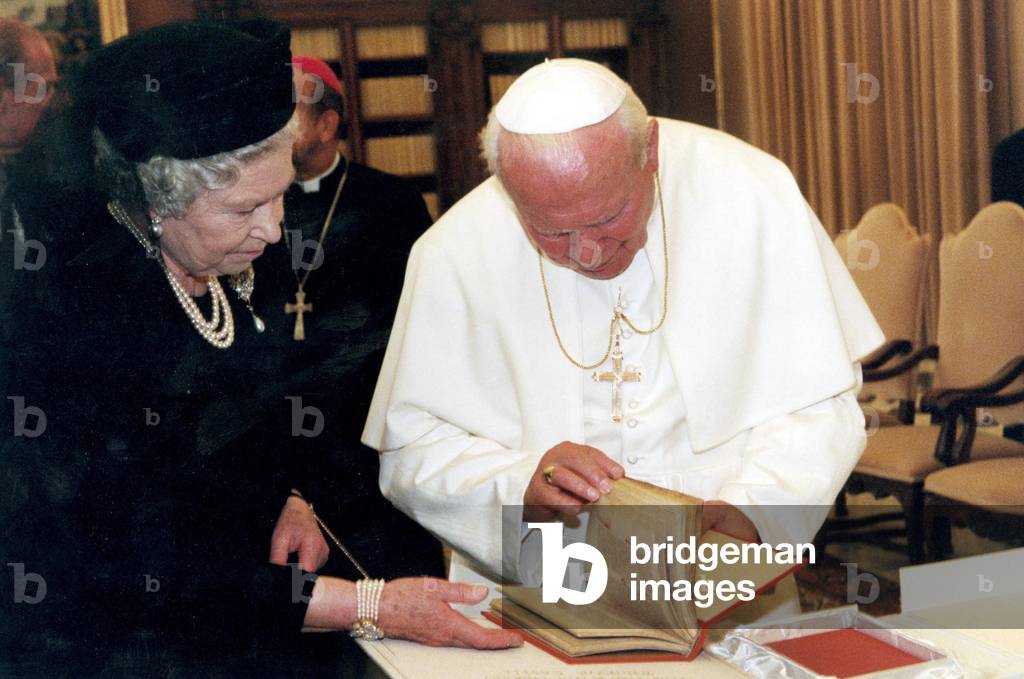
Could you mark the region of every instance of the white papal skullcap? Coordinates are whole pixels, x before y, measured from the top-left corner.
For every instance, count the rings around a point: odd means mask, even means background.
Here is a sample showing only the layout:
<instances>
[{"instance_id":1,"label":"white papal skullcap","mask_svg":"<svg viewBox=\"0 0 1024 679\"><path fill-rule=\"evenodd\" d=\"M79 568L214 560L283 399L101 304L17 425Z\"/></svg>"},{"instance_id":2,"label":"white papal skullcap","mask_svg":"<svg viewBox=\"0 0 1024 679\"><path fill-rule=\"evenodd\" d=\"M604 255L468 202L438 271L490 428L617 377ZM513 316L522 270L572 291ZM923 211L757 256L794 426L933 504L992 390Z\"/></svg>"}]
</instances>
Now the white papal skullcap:
<instances>
[{"instance_id":1,"label":"white papal skullcap","mask_svg":"<svg viewBox=\"0 0 1024 679\"><path fill-rule=\"evenodd\" d=\"M568 132L601 122L617 111L625 98L628 85L610 70L596 63L581 59L563 58L548 60L530 69L513 82L495 108L496 118L503 128L511 132L523 134L552 134Z\"/></svg>"}]
</instances>

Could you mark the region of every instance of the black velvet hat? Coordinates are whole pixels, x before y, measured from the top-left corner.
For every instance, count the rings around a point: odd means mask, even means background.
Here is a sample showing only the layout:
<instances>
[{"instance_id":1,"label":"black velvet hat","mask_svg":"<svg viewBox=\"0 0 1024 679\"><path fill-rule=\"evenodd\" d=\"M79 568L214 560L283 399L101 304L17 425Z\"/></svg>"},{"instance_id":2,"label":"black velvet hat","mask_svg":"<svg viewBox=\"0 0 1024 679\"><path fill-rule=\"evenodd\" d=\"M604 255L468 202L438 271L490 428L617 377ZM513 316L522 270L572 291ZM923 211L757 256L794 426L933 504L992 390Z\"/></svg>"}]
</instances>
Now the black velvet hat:
<instances>
[{"instance_id":1,"label":"black velvet hat","mask_svg":"<svg viewBox=\"0 0 1024 679\"><path fill-rule=\"evenodd\" d=\"M287 124L295 108L293 90L289 31L286 27L263 18L229 22L195 21L164 25L122 38L99 51L83 70L77 97L79 109L104 135L115 149L132 162L144 162L156 156L191 160L233 150L268 138Z\"/></svg>"}]
</instances>

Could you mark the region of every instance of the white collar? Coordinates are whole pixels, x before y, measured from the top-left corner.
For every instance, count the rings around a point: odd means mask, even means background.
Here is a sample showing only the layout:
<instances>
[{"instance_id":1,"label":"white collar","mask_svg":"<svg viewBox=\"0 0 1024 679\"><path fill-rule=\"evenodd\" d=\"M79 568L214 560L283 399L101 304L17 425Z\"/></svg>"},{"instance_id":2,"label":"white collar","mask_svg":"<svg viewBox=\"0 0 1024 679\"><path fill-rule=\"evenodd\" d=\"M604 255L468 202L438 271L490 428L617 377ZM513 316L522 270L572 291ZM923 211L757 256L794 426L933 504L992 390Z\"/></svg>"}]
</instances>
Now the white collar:
<instances>
[{"instance_id":1,"label":"white collar","mask_svg":"<svg viewBox=\"0 0 1024 679\"><path fill-rule=\"evenodd\" d=\"M341 155L338 151L332 163L326 171L316 177L303 181L295 182L300 186L304 193L314 193L319 191L321 181L332 173L337 167L340 161Z\"/></svg>"}]
</instances>

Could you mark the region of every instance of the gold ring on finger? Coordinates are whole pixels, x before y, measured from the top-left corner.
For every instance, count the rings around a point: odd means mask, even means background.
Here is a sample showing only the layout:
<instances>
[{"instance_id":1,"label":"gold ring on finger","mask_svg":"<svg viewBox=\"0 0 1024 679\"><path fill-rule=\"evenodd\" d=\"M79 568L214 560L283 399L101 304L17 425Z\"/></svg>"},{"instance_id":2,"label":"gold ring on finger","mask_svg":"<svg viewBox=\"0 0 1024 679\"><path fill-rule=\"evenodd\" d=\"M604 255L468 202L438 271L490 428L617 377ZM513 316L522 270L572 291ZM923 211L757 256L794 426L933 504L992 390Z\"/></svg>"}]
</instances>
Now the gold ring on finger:
<instances>
[{"instance_id":1,"label":"gold ring on finger","mask_svg":"<svg viewBox=\"0 0 1024 679\"><path fill-rule=\"evenodd\" d=\"M556 465L552 464L547 466L542 469L542 473L546 482L549 484L553 484L552 477L553 474L556 469Z\"/></svg>"}]
</instances>

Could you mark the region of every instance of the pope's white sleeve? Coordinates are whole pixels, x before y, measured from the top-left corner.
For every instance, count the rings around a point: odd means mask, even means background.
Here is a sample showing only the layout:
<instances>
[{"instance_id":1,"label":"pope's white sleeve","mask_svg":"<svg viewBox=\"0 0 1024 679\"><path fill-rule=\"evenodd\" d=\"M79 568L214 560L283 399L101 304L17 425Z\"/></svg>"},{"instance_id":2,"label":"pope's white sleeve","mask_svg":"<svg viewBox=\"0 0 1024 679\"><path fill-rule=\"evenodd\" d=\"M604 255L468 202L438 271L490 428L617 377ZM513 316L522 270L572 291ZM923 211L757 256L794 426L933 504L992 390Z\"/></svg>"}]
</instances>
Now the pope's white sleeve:
<instances>
[{"instance_id":1,"label":"pope's white sleeve","mask_svg":"<svg viewBox=\"0 0 1024 679\"><path fill-rule=\"evenodd\" d=\"M861 372L859 363L854 365L858 381L854 387L836 396L791 413L774 418L749 430L739 474L721 487L718 498L740 508L755 524L764 543L811 543L866 445L865 419L857 400L861 385Z\"/></svg>"},{"instance_id":2,"label":"pope's white sleeve","mask_svg":"<svg viewBox=\"0 0 1024 679\"><path fill-rule=\"evenodd\" d=\"M480 574L522 580L519 569L523 541L530 545L521 524L524 492L544 452L523 446L519 396L491 299L496 280L489 264L453 243L452 228L459 229L458 220L451 212L423 236L412 249L400 302L361 441L380 453L380 488L386 499L468 559Z\"/></svg>"},{"instance_id":3,"label":"pope's white sleeve","mask_svg":"<svg viewBox=\"0 0 1024 679\"><path fill-rule=\"evenodd\" d=\"M383 494L400 509L451 546L487 570L491 575L519 581L519 566L522 543L525 536L522 530L522 503L526 488L543 452L508 449L493 441L472 435L424 412L421 416L433 419L436 425L418 439L399 449L381 452L380 486ZM509 544L503 546L503 535Z\"/></svg>"}]
</instances>

